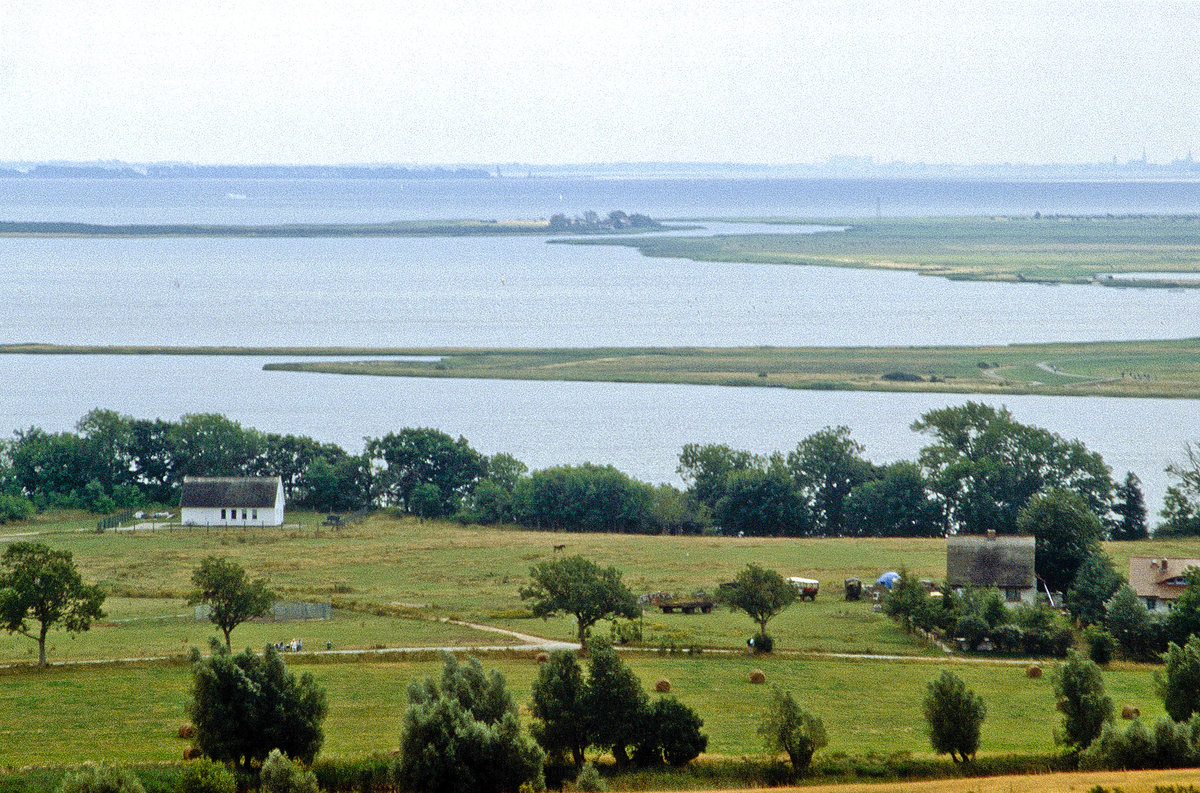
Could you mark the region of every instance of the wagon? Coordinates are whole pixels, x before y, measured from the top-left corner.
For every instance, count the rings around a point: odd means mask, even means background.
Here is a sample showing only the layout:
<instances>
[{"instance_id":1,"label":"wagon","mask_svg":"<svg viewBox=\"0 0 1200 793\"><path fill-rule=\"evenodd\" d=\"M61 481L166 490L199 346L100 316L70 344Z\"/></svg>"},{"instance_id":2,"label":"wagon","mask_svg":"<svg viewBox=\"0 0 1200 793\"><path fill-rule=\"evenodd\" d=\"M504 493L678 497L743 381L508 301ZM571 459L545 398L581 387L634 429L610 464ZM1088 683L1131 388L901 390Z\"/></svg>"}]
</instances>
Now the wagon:
<instances>
[{"instance_id":1,"label":"wagon","mask_svg":"<svg viewBox=\"0 0 1200 793\"><path fill-rule=\"evenodd\" d=\"M806 599L815 601L819 588L819 580L800 577L790 577L786 580L797 590L800 599Z\"/></svg>"}]
</instances>

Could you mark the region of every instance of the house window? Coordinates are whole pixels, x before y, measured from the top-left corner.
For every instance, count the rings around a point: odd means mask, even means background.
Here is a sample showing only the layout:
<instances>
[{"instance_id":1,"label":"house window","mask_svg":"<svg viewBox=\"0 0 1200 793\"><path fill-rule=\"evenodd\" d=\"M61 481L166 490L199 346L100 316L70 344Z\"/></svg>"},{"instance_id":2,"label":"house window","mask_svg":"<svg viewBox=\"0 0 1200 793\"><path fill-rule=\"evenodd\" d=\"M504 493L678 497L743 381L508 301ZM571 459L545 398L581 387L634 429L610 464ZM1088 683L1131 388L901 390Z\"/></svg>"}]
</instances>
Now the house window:
<instances>
[{"instance_id":1,"label":"house window","mask_svg":"<svg viewBox=\"0 0 1200 793\"><path fill-rule=\"evenodd\" d=\"M1018 588L1005 588L1005 598L1007 602L1013 603L1021 601L1021 590Z\"/></svg>"},{"instance_id":2,"label":"house window","mask_svg":"<svg viewBox=\"0 0 1200 793\"><path fill-rule=\"evenodd\" d=\"M252 509L252 519L257 521L258 517L257 509Z\"/></svg>"},{"instance_id":3,"label":"house window","mask_svg":"<svg viewBox=\"0 0 1200 793\"><path fill-rule=\"evenodd\" d=\"M247 519L247 511L244 509L242 509L242 519L245 520Z\"/></svg>"},{"instance_id":4,"label":"house window","mask_svg":"<svg viewBox=\"0 0 1200 793\"><path fill-rule=\"evenodd\" d=\"M1146 607L1148 611L1155 611L1157 607L1157 597L1146 597L1145 599Z\"/></svg>"},{"instance_id":5,"label":"house window","mask_svg":"<svg viewBox=\"0 0 1200 793\"><path fill-rule=\"evenodd\" d=\"M222 508L220 512L220 517L223 521L224 520L226 519L226 509Z\"/></svg>"}]
</instances>

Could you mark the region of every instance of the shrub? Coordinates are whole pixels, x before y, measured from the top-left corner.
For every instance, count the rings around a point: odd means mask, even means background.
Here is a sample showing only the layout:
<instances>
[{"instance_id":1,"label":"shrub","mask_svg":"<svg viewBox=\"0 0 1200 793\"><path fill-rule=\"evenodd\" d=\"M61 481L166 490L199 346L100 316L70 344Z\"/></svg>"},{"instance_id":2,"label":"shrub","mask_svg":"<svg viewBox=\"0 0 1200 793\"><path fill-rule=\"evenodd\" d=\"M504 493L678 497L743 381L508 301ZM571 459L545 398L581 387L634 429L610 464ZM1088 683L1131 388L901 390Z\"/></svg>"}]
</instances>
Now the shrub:
<instances>
[{"instance_id":1,"label":"shrub","mask_svg":"<svg viewBox=\"0 0 1200 793\"><path fill-rule=\"evenodd\" d=\"M981 698L966 687L962 680L948 670L943 670L939 677L929 683L923 705L924 715L929 725L931 744L937 754L950 754L955 763L972 760L978 749L981 726L986 715L986 708Z\"/></svg>"},{"instance_id":2,"label":"shrub","mask_svg":"<svg viewBox=\"0 0 1200 793\"><path fill-rule=\"evenodd\" d=\"M103 764L98 765L89 763L75 770L66 773L56 789L56 793L145 793L141 783L133 772L120 767Z\"/></svg>"},{"instance_id":3,"label":"shrub","mask_svg":"<svg viewBox=\"0 0 1200 793\"><path fill-rule=\"evenodd\" d=\"M1100 735L1080 756L1080 769L1129 769L1189 767L1200 763L1200 716L1195 716L1189 722L1177 723L1165 718L1158 720L1152 733L1137 719L1123 731L1112 723L1106 724Z\"/></svg>"},{"instance_id":4,"label":"shrub","mask_svg":"<svg viewBox=\"0 0 1200 793\"><path fill-rule=\"evenodd\" d=\"M339 759L323 759L313 762L311 769L316 777L319 789L331 793L385 793L392 790L391 775L392 757L381 754L375 754L357 760Z\"/></svg>"},{"instance_id":5,"label":"shrub","mask_svg":"<svg viewBox=\"0 0 1200 793\"><path fill-rule=\"evenodd\" d=\"M270 753L260 769L260 785L261 793L318 793L317 781L313 772L299 767L277 749L273 749Z\"/></svg>"},{"instance_id":6,"label":"shrub","mask_svg":"<svg viewBox=\"0 0 1200 793\"><path fill-rule=\"evenodd\" d=\"M957 620L955 631L957 637L964 640L969 650L975 650L989 634L989 626L982 618L974 615L969 615Z\"/></svg>"},{"instance_id":7,"label":"shrub","mask_svg":"<svg viewBox=\"0 0 1200 793\"><path fill-rule=\"evenodd\" d=\"M1022 645L1023 633L1021 629L1014 625L998 625L989 632L989 638L997 651L1007 653L1014 653L1019 651Z\"/></svg>"},{"instance_id":8,"label":"shrub","mask_svg":"<svg viewBox=\"0 0 1200 793\"><path fill-rule=\"evenodd\" d=\"M758 633L752 639L752 643L751 647L754 652L759 653L771 653L773 650L773 639L770 634L762 633Z\"/></svg>"},{"instance_id":9,"label":"shrub","mask_svg":"<svg viewBox=\"0 0 1200 793\"><path fill-rule=\"evenodd\" d=\"M26 520L32 518L35 512L34 504L27 498L21 495L0 493L0 525L13 521Z\"/></svg>"},{"instance_id":10,"label":"shrub","mask_svg":"<svg viewBox=\"0 0 1200 793\"><path fill-rule=\"evenodd\" d=\"M574 653L568 650L559 650L554 652L546 663L541 664L531 690L530 711L534 719L531 734L548 756L556 758L565 754L570 755L576 769L584 764L584 751L590 742L589 725L590 714L585 701L587 692L582 670Z\"/></svg>"},{"instance_id":11,"label":"shrub","mask_svg":"<svg viewBox=\"0 0 1200 793\"><path fill-rule=\"evenodd\" d=\"M795 774L803 773L810 765L814 753L827 745L828 739L822 720L799 707L791 693L775 688L771 702L763 716L757 732L763 737L768 750L775 753L786 752Z\"/></svg>"},{"instance_id":12,"label":"shrub","mask_svg":"<svg viewBox=\"0 0 1200 793\"><path fill-rule=\"evenodd\" d=\"M1087 643L1089 658L1096 663L1102 665L1108 664L1112 659L1117 646L1115 638L1105 630L1094 625L1085 630L1084 637Z\"/></svg>"},{"instance_id":13,"label":"shrub","mask_svg":"<svg viewBox=\"0 0 1200 793\"><path fill-rule=\"evenodd\" d=\"M643 737L635 753L635 760L642 765L656 765L664 761L673 766L684 766L707 748L707 737L700 730L704 723L693 710L673 697L663 697L650 705L646 711Z\"/></svg>"},{"instance_id":14,"label":"shrub","mask_svg":"<svg viewBox=\"0 0 1200 793\"><path fill-rule=\"evenodd\" d=\"M575 781L575 789L584 793L600 793L607 790L607 786L593 763L588 762L583 765Z\"/></svg>"},{"instance_id":15,"label":"shrub","mask_svg":"<svg viewBox=\"0 0 1200 793\"><path fill-rule=\"evenodd\" d=\"M1122 586L1105 604L1106 611L1105 626L1118 642L1127 656L1135 659L1145 657L1152 647L1152 632L1149 615L1145 606L1130 587Z\"/></svg>"},{"instance_id":16,"label":"shrub","mask_svg":"<svg viewBox=\"0 0 1200 793\"><path fill-rule=\"evenodd\" d=\"M515 703L506 688L504 679L496 670L487 675L477 660L471 658L463 665L447 653L441 677L414 681L408 688L409 705L403 717L400 759L394 772L397 787L417 793L515 793L522 784L530 782L541 787L543 755L534 742L522 735Z\"/></svg>"},{"instance_id":17,"label":"shrub","mask_svg":"<svg viewBox=\"0 0 1200 793\"><path fill-rule=\"evenodd\" d=\"M1155 675L1156 690L1163 702L1167 714L1176 722L1188 720L1193 713L1200 712L1200 636L1193 635L1182 648L1173 642L1169 644L1164 660L1163 672Z\"/></svg>"},{"instance_id":18,"label":"shrub","mask_svg":"<svg viewBox=\"0 0 1200 793\"><path fill-rule=\"evenodd\" d=\"M1056 678L1055 689L1057 708L1063 715L1063 725L1062 742L1075 751L1083 750L1100 734L1104 726L1113 720L1113 701L1106 695L1099 667L1093 662L1072 651Z\"/></svg>"},{"instance_id":19,"label":"shrub","mask_svg":"<svg viewBox=\"0 0 1200 793\"><path fill-rule=\"evenodd\" d=\"M185 765L182 770L178 782L177 793L236 793L237 783L235 776L222 764L207 760L200 760Z\"/></svg>"}]
</instances>

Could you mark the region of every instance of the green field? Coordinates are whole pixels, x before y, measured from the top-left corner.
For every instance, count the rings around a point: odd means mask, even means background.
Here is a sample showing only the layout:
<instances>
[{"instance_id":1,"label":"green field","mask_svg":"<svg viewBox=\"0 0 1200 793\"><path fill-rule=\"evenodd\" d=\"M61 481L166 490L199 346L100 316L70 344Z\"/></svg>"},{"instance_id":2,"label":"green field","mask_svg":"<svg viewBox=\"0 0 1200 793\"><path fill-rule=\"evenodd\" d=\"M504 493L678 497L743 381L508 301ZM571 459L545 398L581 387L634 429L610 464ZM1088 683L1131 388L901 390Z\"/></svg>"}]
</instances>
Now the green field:
<instances>
[{"instance_id":1,"label":"green field","mask_svg":"<svg viewBox=\"0 0 1200 793\"><path fill-rule=\"evenodd\" d=\"M1109 279L1108 274L1145 273L1200 273L1200 216L1001 217L768 220L779 223L811 223L846 227L845 231L811 234L757 234L704 237L660 237L631 240L602 240L562 241L571 244L612 244L632 246L649 256L721 262L806 265L904 270L953 279L1037 283L1092 283L1118 287L1200 287L1200 279L1161 277Z\"/></svg>"},{"instance_id":2,"label":"green field","mask_svg":"<svg viewBox=\"0 0 1200 793\"><path fill-rule=\"evenodd\" d=\"M311 356L322 360L264 364L266 370L388 376L559 381L659 383L838 390L908 391L980 394L1030 394L1135 397L1200 398L1200 339L1120 342L1096 342L957 347L552 348L543 349L95 346L28 344L0 345L0 354L55 355L61 354L271 356ZM323 360L324 358L377 356L379 360L359 361ZM415 361L395 360L395 356L425 356L439 360Z\"/></svg>"},{"instance_id":3,"label":"green field","mask_svg":"<svg viewBox=\"0 0 1200 793\"><path fill-rule=\"evenodd\" d=\"M940 663L702 656L696 659L635 653L626 660L649 689L660 677L670 679L673 693L704 717L710 754L738 756L763 752L754 728L770 694L770 687L749 684L750 670L763 669L769 682L790 690L824 720L831 739L828 751L929 754L919 703L926 682L937 675ZM189 675L186 664L57 669L0 676L0 713L30 713L30 718L6 718L0 725L0 765L75 763L87 759L152 761L180 759L185 743L174 736L184 720ZM312 673L328 691L330 705L324 756L356 757L397 747L407 681L438 671L436 660L387 663L302 664L295 667ZM982 736L983 753L1044 752L1053 750L1052 730L1057 722L1051 678L1029 679L1021 666L954 664L954 670L986 699L989 711ZM1136 704L1151 721L1163 713L1148 668L1132 666L1107 670L1104 681L1116 704ZM519 703L526 704L537 665L531 658L487 657L484 664L503 672Z\"/></svg>"},{"instance_id":4,"label":"green field","mask_svg":"<svg viewBox=\"0 0 1200 793\"><path fill-rule=\"evenodd\" d=\"M109 618L75 639L53 632L51 661L124 658L145 653L179 654L206 643L212 628L180 615L192 568L208 553L233 558L291 598L331 600L340 607L329 622L241 625L233 635L237 647L300 637L308 650L332 640L335 649L504 643L501 636L428 620L454 616L532 634L570 640L574 629L567 618L546 621L519 617L525 605L516 594L532 564L554 558L553 545L620 568L634 592L710 590L750 561L821 580L822 590L815 603L797 603L770 624L779 652L771 658L750 658L743 643L754 628L746 616L719 610L710 615L645 614L646 649L629 654L628 661L648 687L661 677L705 718L712 754L735 757L760 751L753 728L770 688L747 683L750 669L760 668L823 717L831 735L830 751L927 752L917 702L924 685L944 664L952 665L989 703L982 748L988 753L1051 751L1055 717L1050 678L1028 679L1021 664L960 662L919 644L865 602L847 603L840 597L840 581L851 574L868 579L901 566L934 580L944 574L945 542L939 539L777 539L550 533L398 518L380 514L341 532L314 532L317 515L290 513L302 529L177 530L128 534L81 532L87 518L56 515L18 526L51 545L71 551L86 580L100 582L110 591ZM71 763L90 758L130 761L172 760L180 757L184 744L173 736L183 720L188 677L186 665L175 662L12 669L0 676L0 765ZM326 755L352 757L396 746L407 681L435 671L438 663L427 655L407 661L292 657L327 687L331 703ZM1151 720L1161 712L1149 667L1115 664L1105 679L1116 704L1134 704ZM1127 569L1129 555L1200 556L1200 540L1107 544L1118 569ZM525 653L493 653L487 659L504 673L522 703L537 667ZM0 659L29 660L32 641L0 637ZM825 657L803 650L895 654L909 659L894 661ZM658 654L652 648L666 641L707 647L701 656Z\"/></svg>"}]
</instances>

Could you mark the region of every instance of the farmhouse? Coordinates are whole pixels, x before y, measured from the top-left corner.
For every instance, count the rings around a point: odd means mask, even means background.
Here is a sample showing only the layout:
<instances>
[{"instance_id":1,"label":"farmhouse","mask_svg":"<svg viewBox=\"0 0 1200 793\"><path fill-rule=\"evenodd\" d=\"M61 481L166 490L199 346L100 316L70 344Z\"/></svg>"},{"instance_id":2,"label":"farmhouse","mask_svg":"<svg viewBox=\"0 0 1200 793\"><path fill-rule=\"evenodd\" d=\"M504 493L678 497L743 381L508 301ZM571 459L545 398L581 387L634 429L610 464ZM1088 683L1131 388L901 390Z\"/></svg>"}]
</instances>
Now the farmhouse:
<instances>
[{"instance_id":1,"label":"farmhouse","mask_svg":"<svg viewBox=\"0 0 1200 793\"><path fill-rule=\"evenodd\" d=\"M1143 601L1149 611L1169 610L1187 587L1186 572L1190 567L1200 569L1200 558L1145 557L1130 557L1129 585Z\"/></svg>"},{"instance_id":2,"label":"farmhouse","mask_svg":"<svg viewBox=\"0 0 1200 793\"><path fill-rule=\"evenodd\" d=\"M281 478L276 477L184 477L181 493L181 521L184 525L235 526L281 526L284 518L284 495Z\"/></svg>"},{"instance_id":3,"label":"farmhouse","mask_svg":"<svg viewBox=\"0 0 1200 793\"><path fill-rule=\"evenodd\" d=\"M947 586L959 590L967 586L998 589L1007 603L1036 603L1035 538L1031 536L996 536L994 531L985 536L954 535L947 539L947 565L946 580Z\"/></svg>"}]
</instances>

